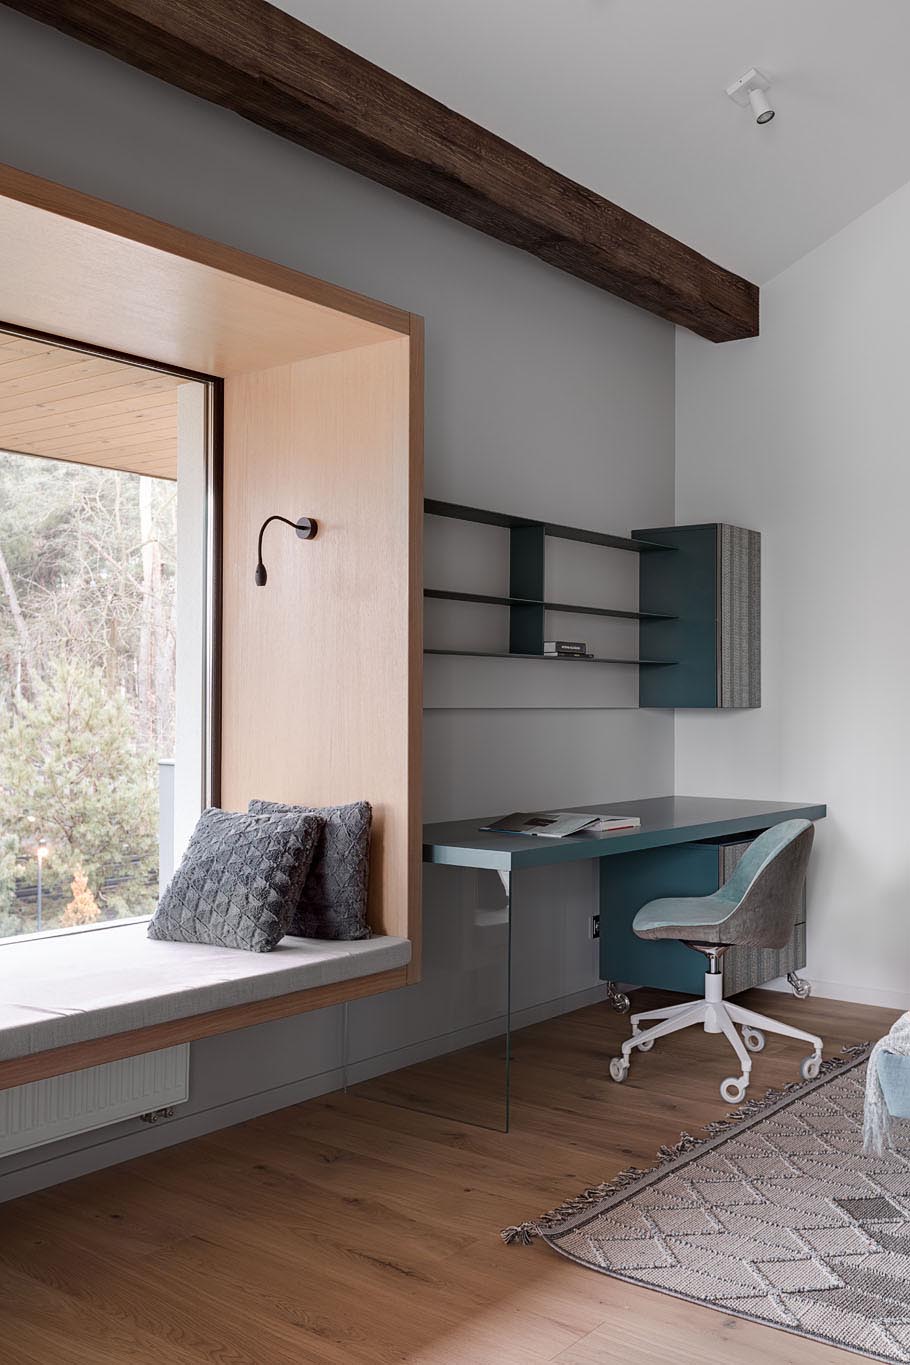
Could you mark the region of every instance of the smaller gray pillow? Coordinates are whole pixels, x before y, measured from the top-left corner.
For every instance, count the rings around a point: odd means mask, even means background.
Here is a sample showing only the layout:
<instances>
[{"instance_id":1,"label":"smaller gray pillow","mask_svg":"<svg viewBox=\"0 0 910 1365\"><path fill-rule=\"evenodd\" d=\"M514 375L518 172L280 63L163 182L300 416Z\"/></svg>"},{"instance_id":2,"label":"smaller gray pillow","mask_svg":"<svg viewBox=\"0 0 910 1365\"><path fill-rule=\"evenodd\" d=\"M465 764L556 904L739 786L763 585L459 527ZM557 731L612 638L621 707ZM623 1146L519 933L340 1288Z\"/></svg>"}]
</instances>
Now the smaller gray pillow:
<instances>
[{"instance_id":1,"label":"smaller gray pillow","mask_svg":"<svg viewBox=\"0 0 910 1365\"><path fill-rule=\"evenodd\" d=\"M150 939L206 944L258 952L270 951L290 929L323 823L315 815L298 810L265 814L233 813L210 807L201 815L179 867L162 896L148 929Z\"/></svg>"},{"instance_id":2,"label":"smaller gray pillow","mask_svg":"<svg viewBox=\"0 0 910 1365\"><path fill-rule=\"evenodd\" d=\"M318 816L322 825L309 871L290 933L297 936L337 940L355 940L369 938L371 934L367 919L367 907L372 806L366 801L331 807L313 808L254 800L249 803L250 813L294 812Z\"/></svg>"}]
</instances>

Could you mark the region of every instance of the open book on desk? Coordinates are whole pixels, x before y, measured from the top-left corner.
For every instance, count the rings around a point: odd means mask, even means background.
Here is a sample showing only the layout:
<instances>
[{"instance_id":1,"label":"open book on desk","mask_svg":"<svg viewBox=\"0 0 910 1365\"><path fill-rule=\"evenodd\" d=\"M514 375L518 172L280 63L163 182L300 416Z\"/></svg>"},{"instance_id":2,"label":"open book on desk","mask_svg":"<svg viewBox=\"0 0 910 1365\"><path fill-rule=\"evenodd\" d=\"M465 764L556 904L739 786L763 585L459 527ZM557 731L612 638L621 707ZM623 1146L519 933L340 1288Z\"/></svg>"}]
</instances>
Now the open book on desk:
<instances>
[{"instance_id":1,"label":"open book on desk","mask_svg":"<svg viewBox=\"0 0 910 1365\"><path fill-rule=\"evenodd\" d=\"M598 833L632 829L640 827L640 818L633 816L602 816L595 814L566 811L546 811L533 813L513 813L479 828L484 832L552 838L561 838L580 833Z\"/></svg>"}]
</instances>

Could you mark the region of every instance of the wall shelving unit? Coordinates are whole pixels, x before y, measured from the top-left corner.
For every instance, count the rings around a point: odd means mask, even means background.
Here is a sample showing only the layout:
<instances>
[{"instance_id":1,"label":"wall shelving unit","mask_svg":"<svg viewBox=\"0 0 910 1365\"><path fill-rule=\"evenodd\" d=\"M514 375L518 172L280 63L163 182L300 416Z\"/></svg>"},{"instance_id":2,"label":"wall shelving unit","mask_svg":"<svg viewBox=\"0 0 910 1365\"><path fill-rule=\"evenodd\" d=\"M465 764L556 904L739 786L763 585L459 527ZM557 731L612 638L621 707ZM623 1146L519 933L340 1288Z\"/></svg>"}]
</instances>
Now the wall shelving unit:
<instances>
[{"instance_id":1,"label":"wall shelving unit","mask_svg":"<svg viewBox=\"0 0 910 1365\"><path fill-rule=\"evenodd\" d=\"M631 666L644 670L639 688L640 705L660 707L737 708L760 706L760 537L758 532L718 524L661 528L625 536L534 520L427 498L424 511L430 515L495 526L509 530L509 592L504 595L426 588L425 598L507 607L509 614L509 647L507 651L427 648L426 654L460 657L499 658L577 665L581 663ZM566 603L549 600L546 590L546 543L549 538L577 541L641 555L637 609ZM638 622L641 657L552 658L543 654L547 612L597 616Z\"/></svg>"},{"instance_id":2,"label":"wall shelving unit","mask_svg":"<svg viewBox=\"0 0 910 1365\"><path fill-rule=\"evenodd\" d=\"M425 510L427 514L506 528L510 533L510 593L505 596L461 592L431 588L424 589L426 598L504 606L509 609L509 651L426 649L426 653L439 655L527 660L545 660L550 664L615 664L651 668L668 666L675 661L666 659L616 656L587 659L552 658L543 654L546 612L556 612L636 621L672 619L665 613L549 601L545 592L546 568L546 542L548 538L564 539L640 554L673 554L668 548L645 540L533 520L507 514L434 500L425 500Z\"/></svg>"}]
</instances>

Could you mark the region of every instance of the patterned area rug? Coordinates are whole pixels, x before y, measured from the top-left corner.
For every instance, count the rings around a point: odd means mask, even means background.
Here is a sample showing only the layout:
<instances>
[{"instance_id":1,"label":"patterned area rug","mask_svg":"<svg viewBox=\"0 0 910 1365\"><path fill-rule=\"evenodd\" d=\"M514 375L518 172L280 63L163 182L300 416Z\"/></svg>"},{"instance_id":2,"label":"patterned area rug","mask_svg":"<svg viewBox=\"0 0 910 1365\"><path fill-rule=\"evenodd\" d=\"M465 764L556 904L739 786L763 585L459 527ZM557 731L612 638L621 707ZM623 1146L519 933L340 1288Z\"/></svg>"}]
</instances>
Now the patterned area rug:
<instances>
[{"instance_id":1,"label":"patterned area rug","mask_svg":"<svg viewBox=\"0 0 910 1365\"><path fill-rule=\"evenodd\" d=\"M503 1231L506 1242L529 1242L537 1235L565 1256L602 1273L887 1362L910 1362L910 1138L879 1159L862 1152L862 1113L868 1046L824 1064L820 1079L769 1094L709 1128L706 1140L684 1135L674 1148L662 1149L658 1166L648 1172L633 1169L534 1222Z\"/></svg>"}]
</instances>

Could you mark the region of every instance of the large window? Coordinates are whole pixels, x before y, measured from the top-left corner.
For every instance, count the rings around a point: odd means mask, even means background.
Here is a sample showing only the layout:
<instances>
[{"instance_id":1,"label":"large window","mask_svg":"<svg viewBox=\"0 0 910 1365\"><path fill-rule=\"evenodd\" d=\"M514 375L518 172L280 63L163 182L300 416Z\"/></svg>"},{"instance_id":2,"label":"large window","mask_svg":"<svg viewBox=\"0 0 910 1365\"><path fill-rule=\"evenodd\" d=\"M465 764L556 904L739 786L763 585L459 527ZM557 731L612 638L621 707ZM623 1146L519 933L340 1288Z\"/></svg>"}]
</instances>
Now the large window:
<instances>
[{"instance_id":1,"label":"large window","mask_svg":"<svg viewBox=\"0 0 910 1365\"><path fill-rule=\"evenodd\" d=\"M0 332L0 938L99 925L151 913L207 792L209 581L208 385Z\"/></svg>"}]
</instances>

